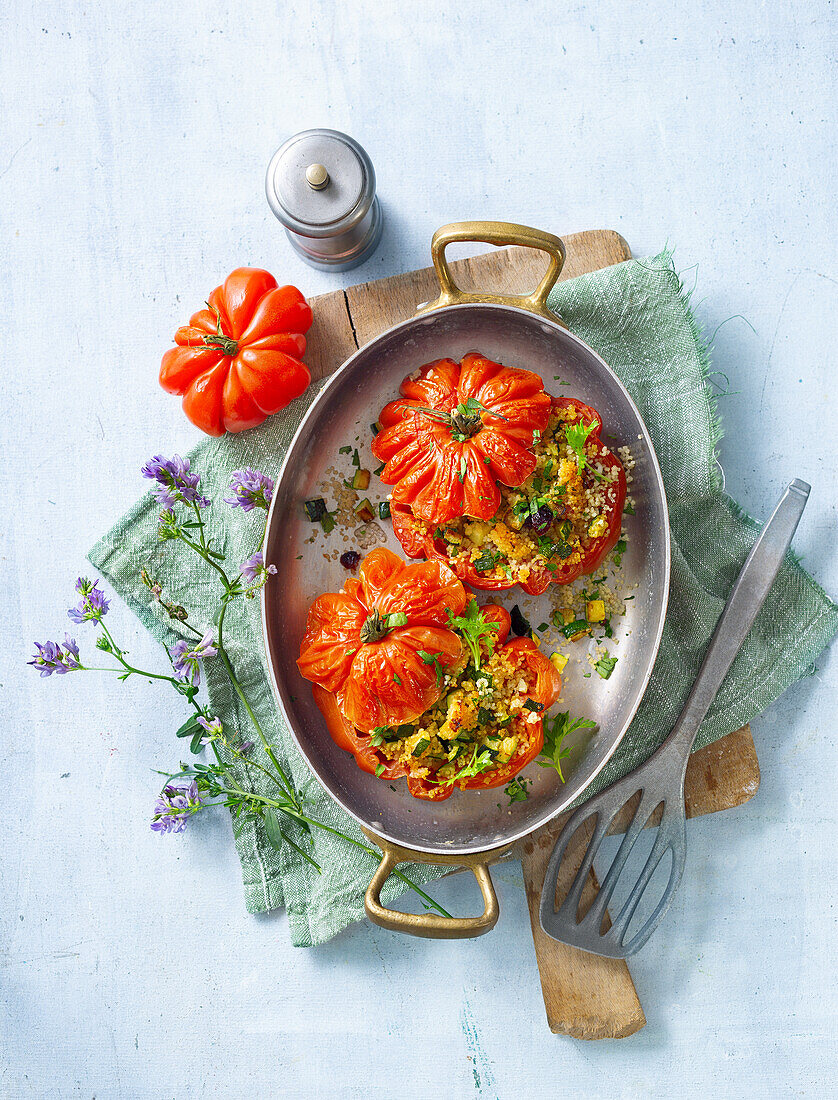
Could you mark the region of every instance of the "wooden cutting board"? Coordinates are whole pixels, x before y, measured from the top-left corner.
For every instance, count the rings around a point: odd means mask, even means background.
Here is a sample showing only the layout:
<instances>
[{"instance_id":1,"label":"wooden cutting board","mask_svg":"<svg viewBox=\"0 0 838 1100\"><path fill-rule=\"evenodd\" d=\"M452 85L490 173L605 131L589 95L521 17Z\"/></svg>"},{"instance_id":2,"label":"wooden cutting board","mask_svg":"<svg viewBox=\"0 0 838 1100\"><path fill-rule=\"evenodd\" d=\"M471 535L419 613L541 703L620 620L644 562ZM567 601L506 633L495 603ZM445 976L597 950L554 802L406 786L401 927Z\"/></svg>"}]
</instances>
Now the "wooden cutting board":
<instances>
[{"instance_id":1,"label":"wooden cutting board","mask_svg":"<svg viewBox=\"0 0 838 1100\"><path fill-rule=\"evenodd\" d=\"M515 851L521 857L535 948L548 1022L552 1031L585 1039L625 1037L645 1025L645 1017L625 961L601 958L558 943L545 935L538 920L539 901L547 862L562 823L562 818L529 836ZM320 295L312 299L314 315L306 358L315 379L333 373L349 355L387 328L414 315L417 305L437 297L438 288L432 267ZM751 731L747 726L694 753L686 770L686 816L693 817L739 806L753 797L759 786L759 768ZM460 288L507 293L529 292L547 270L544 254L522 248L506 248L451 262L450 266ZM629 246L617 232L596 230L563 237L568 254L561 278L569 278L630 259Z\"/></svg>"}]
</instances>

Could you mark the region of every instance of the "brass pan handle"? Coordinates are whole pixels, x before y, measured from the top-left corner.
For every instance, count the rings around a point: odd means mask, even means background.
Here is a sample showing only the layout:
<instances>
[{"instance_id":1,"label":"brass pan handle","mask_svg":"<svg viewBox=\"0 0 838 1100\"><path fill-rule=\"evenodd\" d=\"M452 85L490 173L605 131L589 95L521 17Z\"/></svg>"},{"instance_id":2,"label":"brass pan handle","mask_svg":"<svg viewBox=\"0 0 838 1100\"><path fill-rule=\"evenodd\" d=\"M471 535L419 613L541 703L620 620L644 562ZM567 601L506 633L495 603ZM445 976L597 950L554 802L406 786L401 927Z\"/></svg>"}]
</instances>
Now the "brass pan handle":
<instances>
[{"instance_id":1,"label":"brass pan handle","mask_svg":"<svg viewBox=\"0 0 838 1100\"><path fill-rule=\"evenodd\" d=\"M365 912L372 922L387 929L426 938L454 939L476 937L489 931L496 925L499 915L499 905L488 867L488 861L507 851L507 847L465 856L449 856L431 855L400 847L364 829L367 836L383 850L383 858L365 894ZM381 890L395 867L400 863L409 861L436 864L466 866L473 872L480 888L484 903L484 912L478 916L458 918L445 917L435 913L411 914L388 908L381 903Z\"/></svg>"},{"instance_id":2,"label":"brass pan handle","mask_svg":"<svg viewBox=\"0 0 838 1100\"><path fill-rule=\"evenodd\" d=\"M440 297L422 308L423 312L463 303L492 303L516 306L561 323L560 319L547 306L547 299L560 274L565 261L566 251L562 240L553 234L515 223L486 221L454 222L435 231L431 245L432 257L440 288ZM537 288L530 295L504 296L487 293L463 292L454 281L444 252L450 243L470 241L486 243L500 246L513 245L533 248L547 253L551 259L548 270Z\"/></svg>"}]
</instances>

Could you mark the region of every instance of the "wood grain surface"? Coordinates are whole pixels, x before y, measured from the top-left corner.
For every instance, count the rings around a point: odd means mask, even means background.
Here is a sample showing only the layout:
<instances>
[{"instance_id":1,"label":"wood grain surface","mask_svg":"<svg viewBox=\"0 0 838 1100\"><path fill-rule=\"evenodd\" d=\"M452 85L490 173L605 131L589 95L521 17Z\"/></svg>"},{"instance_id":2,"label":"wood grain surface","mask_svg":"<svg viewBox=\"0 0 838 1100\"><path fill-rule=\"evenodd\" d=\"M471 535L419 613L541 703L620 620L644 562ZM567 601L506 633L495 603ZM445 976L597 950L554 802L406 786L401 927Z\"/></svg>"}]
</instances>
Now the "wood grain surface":
<instances>
[{"instance_id":1,"label":"wood grain surface","mask_svg":"<svg viewBox=\"0 0 838 1100\"><path fill-rule=\"evenodd\" d=\"M521 859L534 943L550 1031L583 1039L628 1037L644 1026L646 1019L626 963L585 953L552 940L541 929L537 913L547 862L564 820L563 816L527 838L516 850ZM314 319L306 358L315 380L334 372L355 350L391 326L414 315L418 305L437 296L438 290L434 269L430 267L313 297ZM685 789L687 818L736 807L752 798L759 786L759 768L751 732L747 726L692 754L687 770ZM450 262L451 270L462 289L480 289L512 294L531 291L546 270L545 255L522 248L505 248ZM596 230L563 237L568 254L561 280L630 259L629 246L617 232ZM625 826L633 811L629 803L615 823L615 831ZM597 888L593 872L586 889L590 895ZM575 873L571 860L565 860L568 875Z\"/></svg>"}]
</instances>

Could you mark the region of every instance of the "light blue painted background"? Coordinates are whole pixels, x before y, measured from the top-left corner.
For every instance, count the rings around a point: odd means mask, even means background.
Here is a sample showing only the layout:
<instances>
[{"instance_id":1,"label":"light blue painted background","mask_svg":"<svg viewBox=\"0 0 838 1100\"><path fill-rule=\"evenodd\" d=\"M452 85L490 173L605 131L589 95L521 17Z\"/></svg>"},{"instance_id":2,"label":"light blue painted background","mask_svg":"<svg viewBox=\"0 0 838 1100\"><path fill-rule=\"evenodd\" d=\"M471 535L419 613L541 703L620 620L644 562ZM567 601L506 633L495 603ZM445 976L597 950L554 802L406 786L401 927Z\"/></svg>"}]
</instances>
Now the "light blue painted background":
<instances>
[{"instance_id":1,"label":"light blue painted background","mask_svg":"<svg viewBox=\"0 0 838 1100\"><path fill-rule=\"evenodd\" d=\"M502 920L490 938L466 943L413 942L361 924L315 952L289 947L284 916L247 917L228 823L220 817L174 839L152 835L147 824L158 779L150 770L176 759L171 701L139 683L120 691L92 676L42 682L23 666L31 640L57 634L87 547L142 490L137 470L148 454L188 449L197 434L156 384L157 363L175 328L234 265L259 264L312 293L424 265L434 227L467 216L516 219L561 232L611 226L641 255L671 241L709 333L737 313L716 335L714 363L731 377L722 454L731 494L762 517L792 475L812 481L814 493L795 546L819 581L837 593L835 331L838 303L835 206L835 13L830 3L508 4L380 3L217 4L11 2L1 13L0 145L2 433L6 518L2 528L4 815L2 883L0 1093L14 1097L164 1097L238 1095L302 1097L729 1096L835 1095L836 653L753 725L764 775L758 797L743 809L690 824L688 873L670 917L631 968L650 1022L630 1041L582 1044L547 1033L519 868L499 870ZM365 267L344 277L314 273L296 261L263 198L263 171L277 144L293 131L322 124L349 131L370 150L387 219L382 248ZM111 617L141 665L159 657L121 605ZM461 879L436 888L449 908L470 904L472 887Z\"/></svg>"}]
</instances>

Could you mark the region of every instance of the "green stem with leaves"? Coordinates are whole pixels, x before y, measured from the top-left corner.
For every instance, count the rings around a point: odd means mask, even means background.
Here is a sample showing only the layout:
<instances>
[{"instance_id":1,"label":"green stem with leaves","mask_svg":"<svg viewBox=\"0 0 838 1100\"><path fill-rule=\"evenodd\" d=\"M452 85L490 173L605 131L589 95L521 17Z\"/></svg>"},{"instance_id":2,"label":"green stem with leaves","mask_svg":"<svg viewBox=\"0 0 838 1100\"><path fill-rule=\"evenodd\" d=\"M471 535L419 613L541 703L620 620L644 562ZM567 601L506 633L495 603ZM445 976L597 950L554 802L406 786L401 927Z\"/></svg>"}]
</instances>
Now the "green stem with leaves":
<instances>
[{"instance_id":1,"label":"green stem with leaves","mask_svg":"<svg viewBox=\"0 0 838 1100\"><path fill-rule=\"evenodd\" d=\"M229 786L216 785L217 793L252 807L257 804L283 814L294 820L309 833L313 826L344 840L373 857L378 858L377 850L336 828L306 814L292 782L279 761L240 683L232 662L224 646L224 623L229 604L240 595L254 595L255 589L243 590L241 571L232 581L218 561L206 538L204 521L199 507L193 503L198 533L197 543L180 526L175 537L203 559L221 578L224 588L216 621L216 648L233 688L241 702L275 772L246 756L223 735L212 739L211 744L221 774ZM243 789L231 776L221 757L216 741L220 741L230 756L249 768L254 767L280 788L283 800ZM402 872L395 868L392 873L434 910L444 917L451 917L446 910ZM100 620L102 628L114 654L129 674L145 674L127 664L120 650ZM319 872L320 865L282 829L282 838ZM158 674L148 674L152 679L169 680L180 693L184 694L182 683L171 677ZM195 699L195 692L191 692L188 697L198 715L204 716L204 711ZM197 629L182 620L184 626L197 636L202 636ZM267 524L267 516L258 546L263 547ZM181 773L196 776L202 773L192 769Z\"/></svg>"},{"instance_id":2,"label":"green stem with leaves","mask_svg":"<svg viewBox=\"0 0 838 1100\"><path fill-rule=\"evenodd\" d=\"M380 858L380 852L371 846L356 839L327 824L305 814L291 810L275 799L252 792L246 792L233 782L233 790L222 789L223 793L242 796L262 803L306 824L315 826L347 841L360 850L376 858ZM429 895L395 867L391 873L401 880L437 912L444 917L452 916Z\"/></svg>"}]
</instances>

